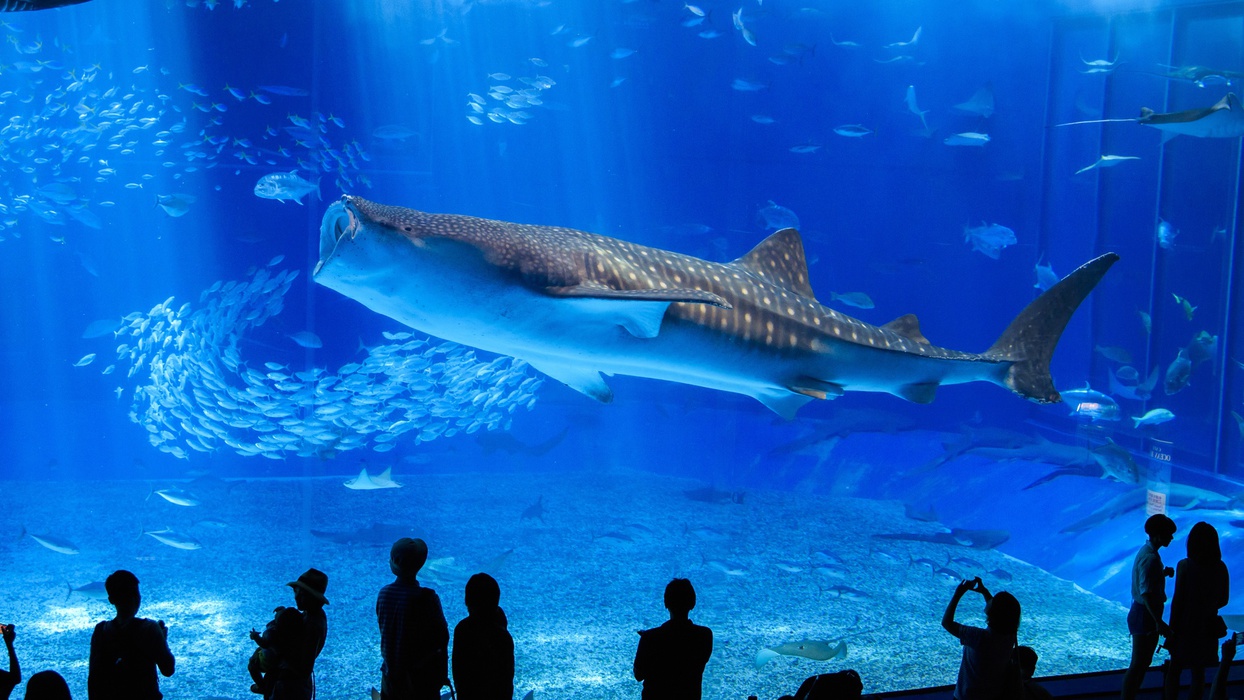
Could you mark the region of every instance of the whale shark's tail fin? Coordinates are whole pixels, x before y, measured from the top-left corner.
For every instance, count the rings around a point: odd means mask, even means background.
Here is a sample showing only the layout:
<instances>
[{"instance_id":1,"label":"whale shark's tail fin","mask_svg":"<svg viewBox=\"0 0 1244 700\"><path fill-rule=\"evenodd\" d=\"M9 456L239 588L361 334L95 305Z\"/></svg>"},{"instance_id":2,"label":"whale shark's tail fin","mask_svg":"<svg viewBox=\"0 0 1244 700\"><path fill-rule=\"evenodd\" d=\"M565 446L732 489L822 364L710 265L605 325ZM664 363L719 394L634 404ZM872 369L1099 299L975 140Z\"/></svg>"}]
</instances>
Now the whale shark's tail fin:
<instances>
[{"instance_id":1,"label":"whale shark's tail fin","mask_svg":"<svg viewBox=\"0 0 1244 700\"><path fill-rule=\"evenodd\" d=\"M1110 267L1120 258L1117 254L1108 253L1090 261L1068 275L1032 302L1015 318L997 341L983 354L986 358L1013 362L997 382L1019 395L1039 403L1055 403L1061 401L1061 396L1055 387L1049 371L1049 364L1058 341L1072 315Z\"/></svg>"}]
</instances>

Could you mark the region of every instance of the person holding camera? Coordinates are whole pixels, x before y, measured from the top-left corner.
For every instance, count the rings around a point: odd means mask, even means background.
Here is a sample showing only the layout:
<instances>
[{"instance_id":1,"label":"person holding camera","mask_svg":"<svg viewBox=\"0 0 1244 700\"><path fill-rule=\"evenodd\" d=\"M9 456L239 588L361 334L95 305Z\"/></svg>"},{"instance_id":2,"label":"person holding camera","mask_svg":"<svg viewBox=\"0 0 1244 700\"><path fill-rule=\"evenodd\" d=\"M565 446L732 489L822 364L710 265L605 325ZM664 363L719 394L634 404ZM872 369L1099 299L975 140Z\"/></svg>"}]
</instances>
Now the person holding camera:
<instances>
[{"instance_id":1,"label":"person holding camera","mask_svg":"<svg viewBox=\"0 0 1244 700\"><path fill-rule=\"evenodd\" d=\"M2 637L7 650L9 667L9 671L0 671L0 700L8 700L13 689L20 683L22 678L20 667L14 646L15 636L15 629L13 625L0 624L0 637Z\"/></svg>"},{"instance_id":2,"label":"person holding camera","mask_svg":"<svg viewBox=\"0 0 1244 700\"><path fill-rule=\"evenodd\" d=\"M1147 519L1144 528L1149 540L1138 550L1134 560L1131 581L1132 604L1127 617L1128 629L1132 639L1130 664L1122 679L1121 700L1134 700L1155 653L1160 636L1167 636L1171 631L1162 618L1165 601L1165 578L1175 575L1172 568L1164 566L1157 550L1172 543L1177 527L1173 520L1162 514L1156 514Z\"/></svg>"},{"instance_id":3,"label":"person holding camera","mask_svg":"<svg viewBox=\"0 0 1244 700\"><path fill-rule=\"evenodd\" d=\"M116 618L98 623L91 638L88 674L88 696L90 700L161 700L163 696L159 689L157 670L167 678L175 672L175 660L167 644L168 631L163 621L136 617L142 598L137 577L127 570L118 570L106 578L105 585L109 601L116 609Z\"/></svg>"},{"instance_id":4,"label":"person holding camera","mask_svg":"<svg viewBox=\"0 0 1244 700\"><path fill-rule=\"evenodd\" d=\"M979 577L959 582L944 614L941 626L961 642L963 651L954 693L955 700L994 700L1005 695L1008 689L1006 685L1012 654L1017 644L1017 634L1021 616L1021 608L1017 598L1005 591L992 596ZM978 591L984 598L987 627L983 629L959 623L954 619L959 600L969 591Z\"/></svg>"}]
</instances>

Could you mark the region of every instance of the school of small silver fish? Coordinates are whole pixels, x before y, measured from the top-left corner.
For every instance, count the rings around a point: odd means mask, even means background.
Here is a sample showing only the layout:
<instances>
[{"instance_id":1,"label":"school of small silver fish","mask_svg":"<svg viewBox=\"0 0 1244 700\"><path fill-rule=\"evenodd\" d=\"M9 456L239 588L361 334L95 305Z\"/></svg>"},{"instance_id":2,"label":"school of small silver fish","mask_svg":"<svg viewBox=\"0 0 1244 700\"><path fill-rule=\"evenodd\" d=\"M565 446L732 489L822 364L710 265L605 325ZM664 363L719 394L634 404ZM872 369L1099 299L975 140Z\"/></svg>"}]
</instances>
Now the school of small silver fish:
<instances>
[{"instance_id":1,"label":"school of small silver fish","mask_svg":"<svg viewBox=\"0 0 1244 700\"><path fill-rule=\"evenodd\" d=\"M366 348L367 358L330 371L320 368L300 370L274 362L257 362L243 358L238 346L248 332L282 311L283 299L299 272L286 270L274 274L265 266L241 281L217 282L201 294L198 309L189 302L175 308L172 296L149 311L127 314L115 334L130 337L116 348L117 363L128 363L127 376L141 382L132 392L130 419L147 430L150 443L161 451L186 460L192 452L210 452L228 448L242 455L283 459L292 455L328 457L340 452L368 447L377 452L390 451L403 436L414 444L481 430L509 429L514 411L533 408L543 378L529 373L525 362L507 356L484 362L471 349L451 342L436 343L408 332L384 333L387 343Z\"/></svg>"},{"instance_id":2,"label":"school of small silver fish","mask_svg":"<svg viewBox=\"0 0 1244 700\"><path fill-rule=\"evenodd\" d=\"M141 193L145 203L155 202L172 218L186 214L197 197L184 192L157 191L159 179L151 163L159 163L180 187L202 191L211 187L188 182L197 172L231 165L270 166L276 171L299 170L311 181L321 174L331 175L340 190L372 186L359 167L371 158L355 140L329 138L345 131L344 120L315 111L304 117L273 105L275 100L297 100L310 94L303 88L268 84L245 89L227 85L214 91L172 78L169 70L149 65L117 69L86 63L57 38L47 42L5 21L8 50L0 49L0 102L6 116L0 123L0 241L20 235L20 220L31 215L61 228L52 229L51 239L63 243L70 223L101 230L107 222L104 210L133 197L122 189ZM273 113L262 134L243 131L264 122L265 113Z\"/></svg>"},{"instance_id":3,"label":"school of small silver fish","mask_svg":"<svg viewBox=\"0 0 1244 700\"><path fill-rule=\"evenodd\" d=\"M467 120L480 127L488 123L523 125L535 116L530 110L544 105L543 94L558 83L546 75L524 76L516 78L507 73L495 72L487 76L492 83L486 93L487 97L500 104L495 104L487 109L491 103L478 93L467 93ZM545 63L540 58L529 59L536 68ZM514 87L506 84L513 80L522 86Z\"/></svg>"}]
</instances>

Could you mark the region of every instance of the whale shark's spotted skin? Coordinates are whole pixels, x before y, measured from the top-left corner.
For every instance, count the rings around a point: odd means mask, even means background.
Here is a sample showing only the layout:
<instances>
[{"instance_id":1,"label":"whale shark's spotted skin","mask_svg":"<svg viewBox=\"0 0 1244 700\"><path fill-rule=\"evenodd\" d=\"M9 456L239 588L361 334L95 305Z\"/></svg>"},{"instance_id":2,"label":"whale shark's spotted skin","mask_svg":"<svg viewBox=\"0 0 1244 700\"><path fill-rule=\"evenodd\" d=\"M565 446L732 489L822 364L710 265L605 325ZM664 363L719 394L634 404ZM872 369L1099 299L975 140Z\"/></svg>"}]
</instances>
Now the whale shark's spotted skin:
<instances>
[{"instance_id":1,"label":"whale shark's spotted skin","mask_svg":"<svg viewBox=\"0 0 1244 700\"><path fill-rule=\"evenodd\" d=\"M903 316L884 326L873 326L819 304L811 288L801 238L795 229L779 230L742 258L723 264L568 228L527 225L456 215L432 214L346 196L325 214L316 280L427 333L525 359L552 376L603 401L611 397L598 372L658 378L750 394L786 416L811 398L829 398L848 390L886 391L915 401L930 402L937 385L982 380L998 383L1036 401L1058 401L1046 368L1055 343L1071 313L1117 256L1106 255L1071 275L1058 293L1044 295L1040 308L1026 310L992 349L978 355L934 346L924 338L914 315Z\"/></svg>"}]
</instances>

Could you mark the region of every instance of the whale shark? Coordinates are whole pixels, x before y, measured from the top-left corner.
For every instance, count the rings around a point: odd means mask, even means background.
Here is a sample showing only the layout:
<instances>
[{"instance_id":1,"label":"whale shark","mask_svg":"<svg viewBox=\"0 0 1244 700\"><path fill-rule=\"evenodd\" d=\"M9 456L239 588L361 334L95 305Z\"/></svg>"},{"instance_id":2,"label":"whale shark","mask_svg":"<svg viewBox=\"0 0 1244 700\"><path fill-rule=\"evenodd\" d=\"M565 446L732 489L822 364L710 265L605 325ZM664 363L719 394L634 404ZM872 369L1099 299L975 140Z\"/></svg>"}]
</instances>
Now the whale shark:
<instances>
[{"instance_id":1,"label":"whale shark","mask_svg":"<svg viewBox=\"0 0 1244 700\"><path fill-rule=\"evenodd\" d=\"M688 384L751 396L788 420L809 400L834 398L848 391L886 392L917 403L931 403L940 385L984 381L1003 386L1022 397L1045 404L1061 400L1049 374L1049 362L1066 322L1119 256L1109 252L1083 265L1029 304L990 348L978 354L935 346L926 339L914 314L904 315L882 326L871 325L822 305L812 291L801 237L794 228L780 229L734 262L720 263L568 228L521 224L460 215L429 213L346 195L326 209L313 280L403 324L437 337L524 360L535 369L603 403L614 396L601 375L626 375Z\"/></svg>"}]
</instances>

